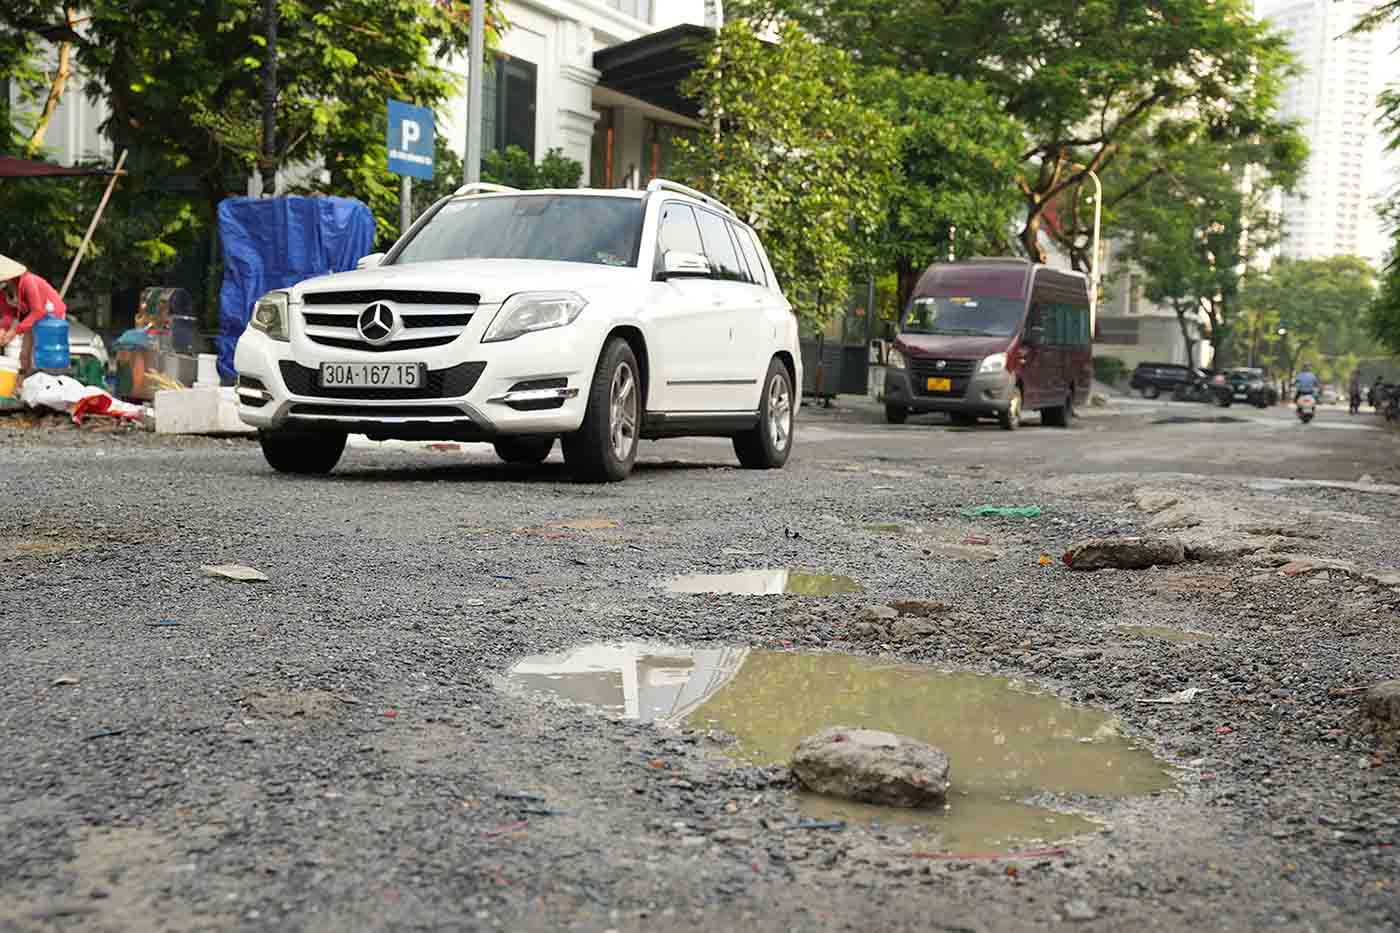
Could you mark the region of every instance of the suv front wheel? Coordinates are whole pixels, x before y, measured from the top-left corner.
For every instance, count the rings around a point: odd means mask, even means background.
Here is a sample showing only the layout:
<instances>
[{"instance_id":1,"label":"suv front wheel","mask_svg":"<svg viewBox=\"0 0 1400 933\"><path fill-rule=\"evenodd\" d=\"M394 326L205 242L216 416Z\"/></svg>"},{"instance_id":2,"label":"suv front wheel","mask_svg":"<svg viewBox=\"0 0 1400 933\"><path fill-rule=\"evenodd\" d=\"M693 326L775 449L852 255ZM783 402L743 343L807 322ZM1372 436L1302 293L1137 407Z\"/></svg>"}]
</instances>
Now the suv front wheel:
<instances>
[{"instance_id":1,"label":"suv front wheel","mask_svg":"<svg viewBox=\"0 0 1400 933\"><path fill-rule=\"evenodd\" d=\"M339 432L272 430L258 431L259 441L266 461L274 470L284 473L307 475L318 475L330 473L337 464L343 453L347 442L347 435Z\"/></svg>"},{"instance_id":2,"label":"suv front wheel","mask_svg":"<svg viewBox=\"0 0 1400 933\"><path fill-rule=\"evenodd\" d=\"M535 465L542 463L547 459L554 445L554 438L549 436L509 436L496 439L493 445L499 458L507 463Z\"/></svg>"},{"instance_id":3,"label":"suv front wheel","mask_svg":"<svg viewBox=\"0 0 1400 933\"><path fill-rule=\"evenodd\" d=\"M792 380L786 367L779 359L772 359L764 381L764 389L760 399L759 421L755 428L734 437L733 443L736 454L742 466L751 469L773 469L782 467L787 461L792 447L795 422Z\"/></svg>"},{"instance_id":4,"label":"suv front wheel","mask_svg":"<svg viewBox=\"0 0 1400 933\"><path fill-rule=\"evenodd\" d=\"M627 478L631 471L637 454L642 412L639 370L634 353L626 341L620 338L611 338L605 346L599 360L588 395L585 417L579 431L563 436L563 451L566 463L577 480L592 483L618 482Z\"/></svg>"}]
</instances>

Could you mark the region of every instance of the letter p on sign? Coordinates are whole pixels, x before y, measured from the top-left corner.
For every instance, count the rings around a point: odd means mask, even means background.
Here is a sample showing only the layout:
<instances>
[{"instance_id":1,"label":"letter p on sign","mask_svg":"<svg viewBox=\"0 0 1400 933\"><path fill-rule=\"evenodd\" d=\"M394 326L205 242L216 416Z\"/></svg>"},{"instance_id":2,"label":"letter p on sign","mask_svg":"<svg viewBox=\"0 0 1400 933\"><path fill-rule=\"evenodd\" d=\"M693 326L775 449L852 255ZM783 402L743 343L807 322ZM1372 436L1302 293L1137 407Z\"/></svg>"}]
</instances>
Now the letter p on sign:
<instances>
[{"instance_id":1,"label":"letter p on sign","mask_svg":"<svg viewBox=\"0 0 1400 933\"><path fill-rule=\"evenodd\" d=\"M413 120L404 119L401 123L401 139L403 148L410 151L421 139L422 133L420 124Z\"/></svg>"}]
</instances>

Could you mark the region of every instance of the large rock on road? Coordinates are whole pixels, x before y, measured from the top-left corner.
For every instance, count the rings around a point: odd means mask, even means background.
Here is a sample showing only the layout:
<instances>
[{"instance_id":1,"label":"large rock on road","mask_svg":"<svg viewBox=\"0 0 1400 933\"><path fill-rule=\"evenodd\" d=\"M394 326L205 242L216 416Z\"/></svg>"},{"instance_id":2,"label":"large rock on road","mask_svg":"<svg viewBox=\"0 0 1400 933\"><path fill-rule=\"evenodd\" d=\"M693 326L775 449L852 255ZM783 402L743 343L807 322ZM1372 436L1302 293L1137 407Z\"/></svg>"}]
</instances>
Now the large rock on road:
<instances>
[{"instance_id":1,"label":"large rock on road","mask_svg":"<svg viewBox=\"0 0 1400 933\"><path fill-rule=\"evenodd\" d=\"M838 725L803 739L794 753L790 768L801 784L809 791L865 802L898 807L921 807L942 805L948 788L949 759L941 750L918 740L888 732Z\"/></svg>"},{"instance_id":2,"label":"large rock on road","mask_svg":"<svg viewBox=\"0 0 1400 933\"><path fill-rule=\"evenodd\" d=\"M1063 561L1070 569L1078 571L1093 571L1111 568L1122 569L1145 569L1150 567L1180 564L1186 561L1185 547L1179 539L1172 537L1150 538L1146 537L1095 538L1074 544L1064 554Z\"/></svg>"}]
</instances>

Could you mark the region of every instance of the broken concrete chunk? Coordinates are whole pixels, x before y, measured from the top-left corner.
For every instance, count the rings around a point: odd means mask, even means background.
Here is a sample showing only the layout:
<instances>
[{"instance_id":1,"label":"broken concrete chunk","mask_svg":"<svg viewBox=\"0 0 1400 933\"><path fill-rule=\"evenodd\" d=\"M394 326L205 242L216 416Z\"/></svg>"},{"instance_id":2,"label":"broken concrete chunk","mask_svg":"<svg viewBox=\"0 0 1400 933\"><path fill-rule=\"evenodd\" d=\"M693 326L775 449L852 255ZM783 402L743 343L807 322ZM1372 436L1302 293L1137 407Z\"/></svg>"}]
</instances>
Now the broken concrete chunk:
<instances>
[{"instance_id":1,"label":"broken concrete chunk","mask_svg":"<svg viewBox=\"0 0 1400 933\"><path fill-rule=\"evenodd\" d=\"M1376 735L1382 746L1400 746L1400 680L1392 680L1376 684L1363 695L1360 713L1363 733Z\"/></svg>"},{"instance_id":2,"label":"broken concrete chunk","mask_svg":"<svg viewBox=\"0 0 1400 933\"><path fill-rule=\"evenodd\" d=\"M267 582L270 578L254 568L241 565L221 565L205 566L201 568L206 576L226 579L241 582Z\"/></svg>"},{"instance_id":3,"label":"broken concrete chunk","mask_svg":"<svg viewBox=\"0 0 1400 933\"><path fill-rule=\"evenodd\" d=\"M794 752L791 768L798 781L809 791L864 802L909 808L942 805L948 788L949 759L940 749L914 739L892 733L849 726L835 726L803 739Z\"/></svg>"},{"instance_id":4,"label":"broken concrete chunk","mask_svg":"<svg viewBox=\"0 0 1400 933\"><path fill-rule=\"evenodd\" d=\"M1135 491L1135 501L1138 509L1151 514L1161 512L1176 505L1181 501L1179 495L1167 490L1145 488Z\"/></svg>"},{"instance_id":5,"label":"broken concrete chunk","mask_svg":"<svg viewBox=\"0 0 1400 933\"><path fill-rule=\"evenodd\" d=\"M1074 571L1092 571L1110 568L1127 569L1143 569L1154 566L1181 564L1186 560L1185 546L1178 538L1123 537L1115 538L1091 539L1072 545L1063 556L1064 563Z\"/></svg>"}]
</instances>

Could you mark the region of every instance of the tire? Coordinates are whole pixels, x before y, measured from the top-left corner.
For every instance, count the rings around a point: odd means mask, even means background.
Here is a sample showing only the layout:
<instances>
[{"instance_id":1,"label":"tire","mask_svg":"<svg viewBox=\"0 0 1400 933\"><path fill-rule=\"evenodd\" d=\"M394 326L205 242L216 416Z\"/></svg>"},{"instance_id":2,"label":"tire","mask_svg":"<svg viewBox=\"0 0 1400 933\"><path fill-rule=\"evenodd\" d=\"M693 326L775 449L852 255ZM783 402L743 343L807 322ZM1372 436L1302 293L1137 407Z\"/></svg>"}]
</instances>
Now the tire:
<instances>
[{"instance_id":1,"label":"tire","mask_svg":"<svg viewBox=\"0 0 1400 933\"><path fill-rule=\"evenodd\" d=\"M909 414L909 410L905 407L887 403L885 407L885 415L887 423L892 424L903 424L907 421Z\"/></svg>"},{"instance_id":2,"label":"tire","mask_svg":"<svg viewBox=\"0 0 1400 933\"><path fill-rule=\"evenodd\" d=\"M1150 399L1154 399L1158 398L1160 394L1160 390L1158 386L1148 385L1150 386L1145 386L1140 390L1143 398Z\"/></svg>"},{"instance_id":3,"label":"tire","mask_svg":"<svg viewBox=\"0 0 1400 933\"><path fill-rule=\"evenodd\" d=\"M1232 397L1217 397L1216 404L1222 408L1229 408L1233 403Z\"/></svg>"},{"instance_id":4,"label":"tire","mask_svg":"<svg viewBox=\"0 0 1400 933\"><path fill-rule=\"evenodd\" d=\"M322 475L330 473L335 467L343 454L348 439L345 433L312 431L259 430L259 440L266 462L277 472L299 475Z\"/></svg>"},{"instance_id":5,"label":"tire","mask_svg":"<svg viewBox=\"0 0 1400 933\"><path fill-rule=\"evenodd\" d=\"M735 436L733 440L733 447L741 465L748 469L780 469L787 461L793 445L795 430L795 415L792 379L785 365L775 357L771 362L764 380L760 403L758 424L754 429Z\"/></svg>"},{"instance_id":6,"label":"tire","mask_svg":"<svg viewBox=\"0 0 1400 933\"><path fill-rule=\"evenodd\" d=\"M498 457L507 463L515 464L538 465L548 457L554 447L554 437L523 435L498 438L493 445Z\"/></svg>"},{"instance_id":7,"label":"tire","mask_svg":"<svg viewBox=\"0 0 1400 933\"><path fill-rule=\"evenodd\" d=\"M1023 394L1021 387L1017 387L1013 391L1007 411L998 413L999 426L1004 430L1013 431L1020 427L1022 416Z\"/></svg>"},{"instance_id":8,"label":"tire","mask_svg":"<svg viewBox=\"0 0 1400 933\"><path fill-rule=\"evenodd\" d=\"M974 415L962 413L950 413L949 418L952 425L960 427L974 427L978 422L978 417Z\"/></svg>"},{"instance_id":9,"label":"tire","mask_svg":"<svg viewBox=\"0 0 1400 933\"><path fill-rule=\"evenodd\" d=\"M639 370L634 353L624 339L614 337L604 346L589 391L585 417L579 430L563 437L563 451L566 463L577 481L590 483L620 482L628 477L635 462L639 440L642 409Z\"/></svg>"},{"instance_id":10,"label":"tire","mask_svg":"<svg viewBox=\"0 0 1400 933\"><path fill-rule=\"evenodd\" d=\"M1070 428L1074 416L1073 395L1073 390L1069 391L1063 406L1058 406L1047 408L1041 410L1042 425L1061 428Z\"/></svg>"}]
</instances>

